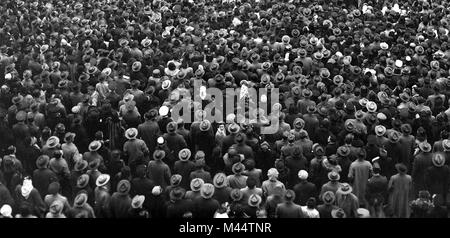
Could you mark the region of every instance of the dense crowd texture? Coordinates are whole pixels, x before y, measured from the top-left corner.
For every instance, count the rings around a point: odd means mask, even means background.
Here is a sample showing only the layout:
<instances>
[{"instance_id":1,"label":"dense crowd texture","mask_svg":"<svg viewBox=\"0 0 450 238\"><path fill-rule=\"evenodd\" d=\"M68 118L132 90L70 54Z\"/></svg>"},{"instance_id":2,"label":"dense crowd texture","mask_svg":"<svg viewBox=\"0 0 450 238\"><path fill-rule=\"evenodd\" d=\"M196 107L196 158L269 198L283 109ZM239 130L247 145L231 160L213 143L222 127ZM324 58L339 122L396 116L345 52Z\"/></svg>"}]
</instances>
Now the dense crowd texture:
<instances>
[{"instance_id":1,"label":"dense crowd texture","mask_svg":"<svg viewBox=\"0 0 450 238\"><path fill-rule=\"evenodd\" d=\"M75 218L211 218L215 217L321 218L448 217L450 148L449 131L450 62L449 31L450 10L448 1L345 1L197 0L79 0L0 1L0 118L0 213L2 217ZM279 101L266 109L249 110L249 103L270 104L267 95L235 97L246 102L246 115L256 115L259 120L250 122L216 108L213 114L223 116L222 122L205 119L206 112L193 106L205 105L217 99L201 91L202 102L192 100L194 80L201 80L206 88L256 88L279 89ZM195 122L172 119L171 110L181 101L190 106ZM276 134L262 134L260 128L274 122L279 126Z\"/></svg>"}]
</instances>

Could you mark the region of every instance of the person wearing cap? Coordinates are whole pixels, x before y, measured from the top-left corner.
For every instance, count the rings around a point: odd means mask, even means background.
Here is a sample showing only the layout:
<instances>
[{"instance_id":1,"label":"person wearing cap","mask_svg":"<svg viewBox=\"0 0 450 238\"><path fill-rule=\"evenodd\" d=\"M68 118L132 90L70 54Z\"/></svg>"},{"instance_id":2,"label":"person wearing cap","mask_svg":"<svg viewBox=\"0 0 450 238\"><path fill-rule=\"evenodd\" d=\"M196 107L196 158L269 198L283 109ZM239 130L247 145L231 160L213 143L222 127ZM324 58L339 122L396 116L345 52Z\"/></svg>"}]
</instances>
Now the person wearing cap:
<instances>
[{"instance_id":1,"label":"person wearing cap","mask_svg":"<svg viewBox=\"0 0 450 238\"><path fill-rule=\"evenodd\" d=\"M366 207L366 196L367 180L371 177L373 168L371 163L366 160L366 153L365 149L361 149L357 155L357 159L350 166L349 173L348 175L349 179L352 183L353 192L358 198L360 204L364 204Z\"/></svg>"},{"instance_id":2,"label":"person wearing cap","mask_svg":"<svg viewBox=\"0 0 450 238\"><path fill-rule=\"evenodd\" d=\"M413 164L412 162L412 167L411 176L413 180L414 190L414 196L417 196L417 193L422 190L425 190L425 173L428 168L433 165L432 161L433 155L431 152L432 149L430 144L427 142L421 142L418 146L419 151L414 157Z\"/></svg>"},{"instance_id":3,"label":"person wearing cap","mask_svg":"<svg viewBox=\"0 0 450 238\"><path fill-rule=\"evenodd\" d=\"M328 169L325 166L323 162L326 157L324 156L325 152L322 146L316 143L312 147L313 154L314 156L312 160L310 162L309 173L310 181L314 183L316 187L316 188L320 188L328 179L327 177L328 173Z\"/></svg>"},{"instance_id":4,"label":"person wearing cap","mask_svg":"<svg viewBox=\"0 0 450 238\"><path fill-rule=\"evenodd\" d=\"M415 141L415 136L411 135L412 131L412 129L410 124L404 124L402 125L401 126L401 131L402 133L400 137L399 144L400 144L402 149L401 150L400 161L406 164L408 168L412 168L410 159L413 157Z\"/></svg>"},{"instance_id":5,"label":"person wearing cap","mask_svg":"<svg viewBox=\"0 0 450 238\"><path fill-rule=\"evenodd\" d=\"M413 187L412 180L411 176L407 174L407 167L403 164L399 163L395 165L397 173L391 177L388 184L389 198L388 203L390 207L392 215L391 216L395 218L409 218L410 214L410 208L409 203L413 198L411 197L412 193L411 194Z\"/></svg>"},{"instance_id":6,"label":"person wearing cap","mask_svg":"<svg viewBox=\"0 0 450 238\"><path fill-rule=\"evenodd\" d=\"M427 168L424 174L425 188L427 190L432 194L437 194L443 197L443 201L447 201L449 185L448 180L450 177L450 170L449 166L445 164L446 160L445 156L441 153L434 153L432 159L432 165Z\"/></svg>"}]
</instances>

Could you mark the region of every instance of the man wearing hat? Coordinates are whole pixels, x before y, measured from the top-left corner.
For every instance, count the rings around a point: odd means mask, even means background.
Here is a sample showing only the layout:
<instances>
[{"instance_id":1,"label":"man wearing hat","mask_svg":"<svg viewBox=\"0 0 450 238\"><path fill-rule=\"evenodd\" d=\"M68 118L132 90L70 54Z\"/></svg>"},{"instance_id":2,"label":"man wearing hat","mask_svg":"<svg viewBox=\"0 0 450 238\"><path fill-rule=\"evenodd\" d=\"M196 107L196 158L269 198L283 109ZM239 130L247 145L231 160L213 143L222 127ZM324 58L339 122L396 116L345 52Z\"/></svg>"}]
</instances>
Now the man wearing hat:
<instances>
[{"instance_id":1,"label":"man wearing hat","mask_svg":"<svg viewBox=\"0 0 450 238\"><path fill-rule=\"evenodd\" d=\"M328 173L328 178L330 181L324 184L322 187L318 197L321 199L324 193L329 191L333 192L334 195L342 183L339 182L340 178L340 176L338 172L336 171L332 171Z\"/></svg>"},{"instance_id":2,"label":"man wearing hat","mask_svg":"<svg viewBox=\"0 0 450 238\"><path fill-rule=\"evenodd\" d=\"M38 157L36 161L36 165L37 169L33 171L33 183L35 187L38 191L41 196L42 197L46 197L44 196L48 194L48 187L51 182L56 181L57 181L57 177L55 173L50 169L48 167L49 162L50 158L46 155L42 155Z\"/></svg>"},{"instance_id":3,"label":"man wearing hat","mask_svg":"<svg viewBox=\"0 0 450 238\"><path fill-rule=\"evenodd\" d=\"M111 196L109 192L110 188L109 182L111 177L107 174L101 174L101 175L97 177L95 183L96 187L94 190L94 195L95 199L94 210L96 217L101 218L108 218L111 216L110 213L110 207L109 207Z\"/></svg>"},{"instance_id":4,"label":"man wearing hat","mask_svg":"<svg viewBox=\"0 0 450 238\"><path fill-rule=\"evenodd\" d=\"M146 113L144 114L145 122L139 125L137 129L138 130L138 134L148 147L150 153L153 153L157 144L156 139L161 133L159 126L156 120L158 115L158 111L155 109L151 109Z\"/></svg>"},{"instance_id":5,"label":"man wearing hat","mask_svg":"<svg viewBox=\"0 0 450 238\"><path fill-rule=\"evenodd\" d=\"M166 212L167 216L165 217L170 218L183 218L184 215L188 213L192 213L193 209L193 204L191 200L189 199L183 199L185 194L185 190L180 187L178 187L173 189L170 193L169 198L170 196L170 201L168 202Z\"/></svg>"},{"instance_id":6,"label":"man wearing hat","mask_svg":"<svg viewBox=\"0 0 450 238\"><path fill-rule=\"evenodd\" d=\"M173 167L173 165L179 158L179 153L182 149L187 147L187 144L183 136L179 134L176 132L177 128L177 123L175 122L169 122L166 127L168 132L164 134L163 137L166 142L168 148L171 153L167 156L169 156L168 163L169 167Z\"/></svg>"},{"instance_id":7,"label":"man wearing hat","mask_svg":"<svg viewBox=\"0 0 450 238\"><path fill-rule=\"evenodd\" d=\"M136 166L140 164L147 164L149 160L148 161L149 150L145 142L141 139L137 138L138 134L138 130L135 128L130 128L125 131L125 138L128 140L124 143L123 147L123 151L126 157L127 155L128 157L128 164L129 164L131 169L133 174L135 171Z\"/></svg>"},{"instance_id":8,"label":"man wearing hat","mask_svg":"<svg viewBox=\"0 0 450 238\"><path fill-rule=\"evenodd\" d=\"M388 191L390 191L390 194L388 203L390 207L392 213L392 217L397 218L409 218L410 214L410 209L409 202L413 199L412 194L412 181L411 176L407 174L407 167L401 163L396 163L395 167L398 173L392 176L391 176L390 180L388 184Z\"/></svg>"},{"instance_id":9,"label":"man wearing hat","mask_svg":"<svg viewBox=\"0 0 450 238\"><path fill-rule=\"evenodd\" d=\"M320 218L332 218L332 216L331 212L336 209L338 209L339 208L335 205L335 198L336 200L335 193L331 191L327 191L320 197L323 202L323 204L319 205L317 208Z\"/></svg>"},{"instance_id":10,"label":"man wearing hat","mask_svg":"<svg viewBox=\"0 0 450 238\"><path fill-rule=\"evenodd\" d=\"M53 182L49 185L48 189L48 193L44 198L44 202L46 203L47 207L51 207L52 204L56 201L60 202L62 206L61 207L61 212L66 213L67 213L70 208L70 205L67 198L63 196L59 193L60 191L60 186L59 182Z\"/></svg>"},{"instance_id":11,"label":"man wearing hat","mask_svg":"<svg viewBox=\"0 0 450 238\"><path fill-rule=\"evenodd\" d=\"M425 188L432 194L437 194L443 198L444 204L448 204L447 200L449 187L448 178L450 178L450 170L449 166L445 164L446 162L445 156L441 153L434 153L432 159L432 166L428 167L424 175L425 184Z\"/></svg>"},{"instance_id":12,"label":"man wearing hat","mask_svg":"<svg viewBox=\"0 0 450 238\"><path fill-rule=\"evenodd\" d=\"M122 180L118 183L117 187L117 191L116 192L112 194L110 202L111 214L111 218L127 218L128 216L128 211L130 210L131 206L131 202L132 200L129 194L130 188L131 190L131 185L129 181L127 180Z\"/></svg>"},{"instance_id":13,"label":"man wearing hat","mask_svg":"<svg viewBox=\"0 0 450 238\"><path fill-rule=\"evenodd\" d=\"M294 203L295 197L295 192L292 190L287 190L284 196L284 198L285 202L278 204L276 210L276 218L304 218L305 216L301 207L301 206Z\"/></svg>"},{"instance_id":14,"label":"man wearing hat","mask_svg":"<svg viewBox=\"0 0 450 238\"><path fill-rule=\"evenodd\" d=\"M248 177L248 176L241 174L244 172L245 168L244 164L240 163L242 162L238 162L232 165L232 170L233 174L228 176L227 179L228 183L231 188L236 188L241 189L246 187L246 181Z\"/></svg>"},{"instance_id":15,"label":"man wearing hat","mask_svg":"<svg viewBox=\"0 0 450 238\"><path fill-rule=\"evenodd\" d=\"M198 198L193 200L193 217L196 218L213 218L215 213L220 207L220 205L218 201L213 198L213 197L215 190L214 185L209 183L206 183L202 185L200 192L201 196Z\"/></svg>"},{"instance_id":16,"label":"man wearing hat","mask_svg":"<svg viewBox=\"0 0 450 238\"><path fill-rule=\"evenodd\" d=\"M431 145L427 142L421 142L418 146L419 151L418 152L414 157L413 164L412 162L412 167L411 176L413 180L414 193L415 197L419 191L424 190L425 190L425 173L428 168L433 165L432 161L433 155L433 153L431 153Z\"/></svg>"},{"instance_id":17,"label":"man wearing hat","mask_svg":"<svg viewBox=\"0 0 450 238\"><path fill-rule=\"evenodd\" d=\"M95 214L93 209L87 201L88 201L88 196L85 192L80 192L75 198L72 207L68 213L68 218L95 218Z\"/></svg>"},{"instance_id":18,"label":"man wearing hat","mask_svg":"<svg viewBox=\"0 0 450 238\"><path fill-rule=\"evenodd\" d=\"M351 186L347 183L343 183L336 193L336 202L338 207L344 210L345 213L347 217L356 218L357 216L357 209L359 208L359 204L358 197L354 194L352 192L353 190Z\"/></svg>"},{"instance_id":19,"label":"man wearing hat","mask_svg":"<svg viewBox=\"0 0 450 238\"><path fill-rule=\"evenodd\" d=\"M367 181L371 177L372 171L372 164L366 160L366 153L365 149L361 149L357 154L357 159L350 166L349 173L348 175L349 179L352 183L353 192L358 198L360 204L367 206L365 198Z\"/></svg>"},{"instance_id":20,"label":"man wearing hat","mask_svg":"<svg viewBox=\"0 0 450 238\"><path fill-rule=\"evenodd\" d=\"M178 158L179 160L175 162L173 171L176 175L177 174L181 175L182 179L180 185L181 187L185 189L189 189L189 182L190 184L189 177L191 173L191 172L195 170L195 164L194 162L190 160L191 156L191 152L189 149L185 148L180 150L178 154Z\"/></svg>"},{"instance_id":21,"label":"man wearing hat","mask_svg":"<svg viewBox=\"0 0 450 238\"><path fill-rule=\"evenodd\" d=\"M153 160L152 160L148 163L147 170L147 175L149 179L153 181L155 185L160 186L164 189L165 188L170 184L171 172L170 168L169 167L166 163L162 161L165 157L166 155L165 151L161 150L156 150L153 154Z\"/></svg>"},{"instance_id":22,"label":"man wearing hat","mask_svg":"<svg viewBox=\"0 0 450 238\"><path fill-rule=\"evenodd\" d=\"M16 185L18 186L14 189L14 193L16 194L15 202L14 200L14 205L18 208L20 208L22 204L23 205L27 204L30 208L31 210L31 214L32 214L38 217L43 217L45 214L46 209L46 205L42 199L38 191L34 187L31 179L27 178L25 178L22 184Z\"/></svg>"}]
</instances>

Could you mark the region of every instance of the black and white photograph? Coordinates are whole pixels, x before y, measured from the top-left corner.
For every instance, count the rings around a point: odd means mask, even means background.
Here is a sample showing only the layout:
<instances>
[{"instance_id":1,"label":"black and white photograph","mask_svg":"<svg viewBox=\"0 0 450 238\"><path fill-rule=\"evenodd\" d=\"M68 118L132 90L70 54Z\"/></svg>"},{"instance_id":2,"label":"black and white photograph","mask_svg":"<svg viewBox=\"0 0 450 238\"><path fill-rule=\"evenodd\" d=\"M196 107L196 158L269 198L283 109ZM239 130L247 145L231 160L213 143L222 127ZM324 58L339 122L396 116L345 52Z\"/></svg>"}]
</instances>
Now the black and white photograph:
<instances>
[{"instance_id":1,"label":"black and white photograph","mask_svg":"<svg viewBox=\"0 0 450 238\"><path fill-rule=\"evenodd\" d=\"M358 219L363 218L449 218L450 208L450 1L443 0L117 0L0 0L0 218L66 218L141 219L158 220L174 227L174 234L195 233L211 236L218 233L275 233L278 218Z\"/></svg>"}]
</instances>

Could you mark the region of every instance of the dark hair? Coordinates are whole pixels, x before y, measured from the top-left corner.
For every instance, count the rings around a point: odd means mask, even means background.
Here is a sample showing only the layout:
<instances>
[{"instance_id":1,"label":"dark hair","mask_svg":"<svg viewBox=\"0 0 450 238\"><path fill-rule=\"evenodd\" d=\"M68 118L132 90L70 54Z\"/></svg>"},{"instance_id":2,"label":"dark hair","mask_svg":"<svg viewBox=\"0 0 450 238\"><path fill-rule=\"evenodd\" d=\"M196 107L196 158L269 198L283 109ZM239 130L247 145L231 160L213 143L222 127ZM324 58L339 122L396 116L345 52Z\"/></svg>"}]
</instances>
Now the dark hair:
<instances>
[{"instance_id":1,"label":"dark hair","mask_svg":"<svg viewBox=\"0 0 450 238\"><path fill-rule=\"evenodd\" d=\"M253 189L256 185L257 182L255 178L251 177L248 177L246 181L246 185L251 189Z\"/></svg>"}]
</instances>

